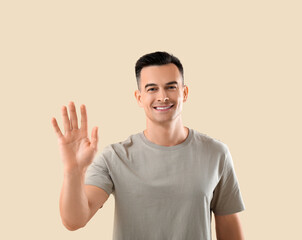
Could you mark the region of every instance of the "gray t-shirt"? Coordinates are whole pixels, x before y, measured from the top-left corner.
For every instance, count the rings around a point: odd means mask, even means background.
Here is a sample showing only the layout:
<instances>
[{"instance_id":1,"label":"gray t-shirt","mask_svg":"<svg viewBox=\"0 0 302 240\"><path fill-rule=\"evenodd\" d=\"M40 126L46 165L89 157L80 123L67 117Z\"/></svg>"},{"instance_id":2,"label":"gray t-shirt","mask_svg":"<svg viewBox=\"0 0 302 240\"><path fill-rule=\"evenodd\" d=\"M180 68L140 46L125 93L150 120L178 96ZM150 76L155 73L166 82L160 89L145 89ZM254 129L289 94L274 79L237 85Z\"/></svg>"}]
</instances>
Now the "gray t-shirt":
<instances>
[{"instance_id":1,"label":"gray t-shirt","mask_svg":"<svg viewBox=\"0 0 302 240\"><path fill-rule=\"evenodd\" d=\"M231 156L227 145L193 129L189 129L189 134L185 141L180 144L168 147L155 144L148 140L142 132L130 136L124 141L106 146L101 154L97 156L87 170L85 184L94 185L103 189L109 194L113 194L115 198L115 207L113 240L182 240L186 239L195 240L211 240L211 211L218 215L232 214L244 210L244 204L240 192Z\"/></svg>"}]
</instances>

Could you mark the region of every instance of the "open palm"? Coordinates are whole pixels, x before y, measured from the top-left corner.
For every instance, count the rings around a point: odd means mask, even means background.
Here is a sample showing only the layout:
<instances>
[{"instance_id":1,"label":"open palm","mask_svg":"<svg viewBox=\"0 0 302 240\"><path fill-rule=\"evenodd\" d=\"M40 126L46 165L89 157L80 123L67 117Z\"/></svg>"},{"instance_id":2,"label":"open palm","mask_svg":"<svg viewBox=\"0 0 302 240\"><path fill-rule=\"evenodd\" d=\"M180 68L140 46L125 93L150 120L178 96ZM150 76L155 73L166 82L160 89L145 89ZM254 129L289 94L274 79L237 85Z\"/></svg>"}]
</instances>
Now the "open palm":
<instances>
[{"instance_id":1,"label":"open palm","mask_svg":"<svg viewBox=\"0 0 302 240\"><path fill-rule=\"evenodd\" d=\"M62 108L63 123L65 131L64 136L62 133L55 118L52 118L52 124L56 133L58 137L58 142L60 150L60 153L65 169L68 170L76 169L81 170L85 170L91 163L97 151L98 136L97 133L97 127L93 128L90 141L88 137L87 122L87 116L86 109L85 105L81 105L81 129L78 128L78 122L75 105L72 101L69 104L70 120L68 117L67 109L64 105Z\"/></svg>"}]
</instances>

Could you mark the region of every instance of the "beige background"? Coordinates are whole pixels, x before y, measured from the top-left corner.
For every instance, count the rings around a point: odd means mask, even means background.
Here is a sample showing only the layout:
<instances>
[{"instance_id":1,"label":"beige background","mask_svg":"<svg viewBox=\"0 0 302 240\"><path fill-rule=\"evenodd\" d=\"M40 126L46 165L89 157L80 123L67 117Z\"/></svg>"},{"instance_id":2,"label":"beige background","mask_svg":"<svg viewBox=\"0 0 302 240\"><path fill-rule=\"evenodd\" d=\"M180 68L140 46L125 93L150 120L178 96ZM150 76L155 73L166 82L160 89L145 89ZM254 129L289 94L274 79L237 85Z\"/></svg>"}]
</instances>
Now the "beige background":
<instances>
[{"instance_id":1,"label":"beige background","mask_svg":"<svg viewBox=\"0 0 302 240\"><path fill-rule=\"evenodd\" d=\"M300 1L185 1L136 1L0 1L0 21L1 137L1 221L0 239L112 239L114 200L113 195L85 228L74 232L67 231L61 223L58 205L59 195L62 182L62 167L57 145L57 140L51 125L51 118L56 117L62 127L60 108L71 100L75 102L79 112L79 105L84 103L87 107L90 133L93 126L99 126L100 141L99 146L100 151L108 144L126 139L131 134L141 131L145 128L145 116L143 110L139 108L134 97L135 83L134 66L137 59L144 54L158 50L167 51L177 56L183 63L186 83L189 87L189 97L183 111L183 118L185 125L222 141L229 146L246 206L246 211L241 214L246 239L296 239L300 236L301 194L301 119L302 41L301 28L302 18Z\"/></svg>"}]
</instances>

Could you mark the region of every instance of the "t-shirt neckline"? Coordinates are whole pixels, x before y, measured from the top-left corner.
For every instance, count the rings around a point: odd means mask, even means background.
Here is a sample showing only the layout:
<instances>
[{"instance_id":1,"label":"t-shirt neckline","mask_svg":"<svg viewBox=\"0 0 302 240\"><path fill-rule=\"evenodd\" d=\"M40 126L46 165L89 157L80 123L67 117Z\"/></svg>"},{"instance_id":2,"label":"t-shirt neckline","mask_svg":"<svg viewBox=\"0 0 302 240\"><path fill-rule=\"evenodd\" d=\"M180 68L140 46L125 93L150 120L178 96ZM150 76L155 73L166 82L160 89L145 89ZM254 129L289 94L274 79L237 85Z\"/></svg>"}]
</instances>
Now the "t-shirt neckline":
<instances>
[{"instance_id":1,"label":"t-shirt neckline","mask_svg":"<svg viewBox=\"0 0 302 240\"><path fill-rule=\"evenodd\" d=\"M139 133L139 135L143 142L150 147L161 150L167 151L176 150L185 147L187 145L188 145L192 138L193 134L193 130L187 127L188 129L188 135L186 139L181 143L173 146L165 146L156 144L147 139L143 131Z\"/></svg>"}]
</instances>

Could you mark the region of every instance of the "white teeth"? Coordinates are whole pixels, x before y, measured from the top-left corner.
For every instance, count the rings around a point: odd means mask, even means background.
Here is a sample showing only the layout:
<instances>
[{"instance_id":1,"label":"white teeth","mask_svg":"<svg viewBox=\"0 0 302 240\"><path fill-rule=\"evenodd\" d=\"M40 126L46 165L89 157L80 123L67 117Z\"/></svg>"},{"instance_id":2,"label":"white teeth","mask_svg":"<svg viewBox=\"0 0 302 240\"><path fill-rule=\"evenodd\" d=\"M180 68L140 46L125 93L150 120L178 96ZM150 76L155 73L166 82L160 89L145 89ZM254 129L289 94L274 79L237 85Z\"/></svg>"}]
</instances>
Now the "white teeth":
<instances>
[{"instance_id":1,"label":"white teeth","mask_svg":"<svg viewBox=\"0 0 302 240\"><path fill-rule=\"evenodd\" d=\"M166 107L154 107L157 109L162 110L167 109L172 107L173 105Z\"/></svg>"}]
</instances>

